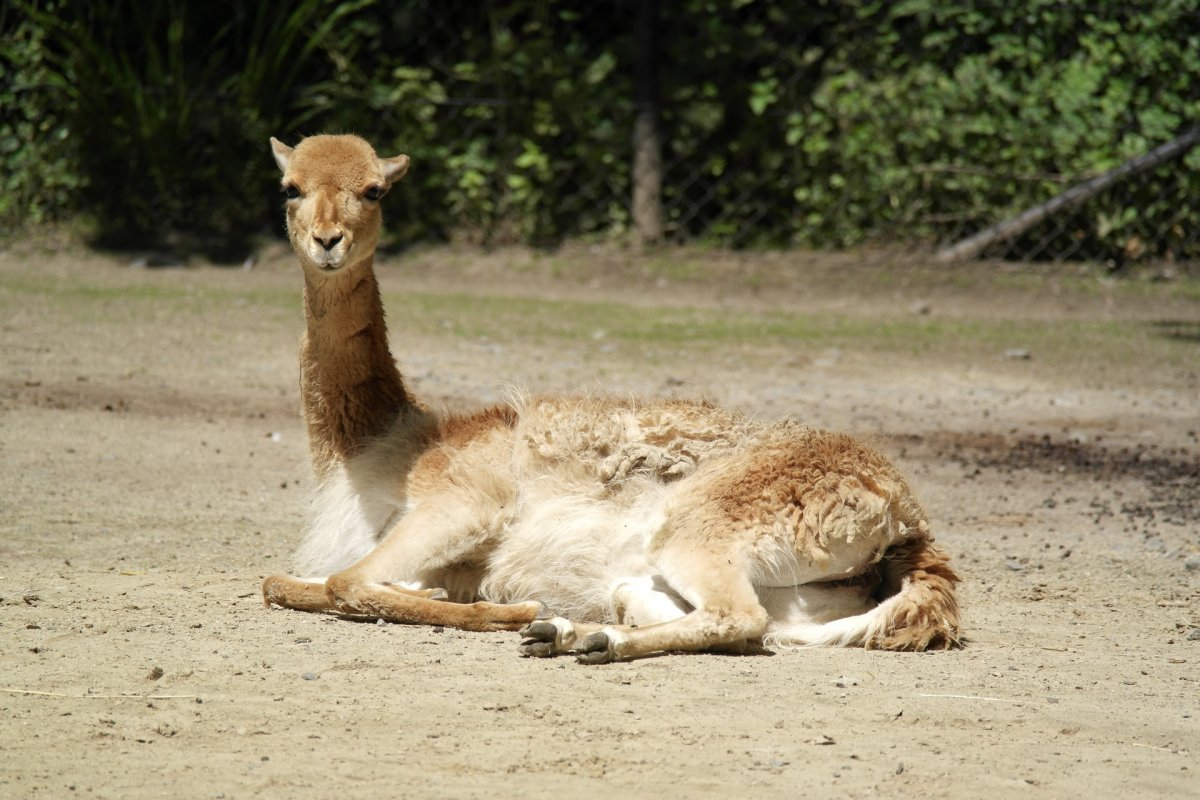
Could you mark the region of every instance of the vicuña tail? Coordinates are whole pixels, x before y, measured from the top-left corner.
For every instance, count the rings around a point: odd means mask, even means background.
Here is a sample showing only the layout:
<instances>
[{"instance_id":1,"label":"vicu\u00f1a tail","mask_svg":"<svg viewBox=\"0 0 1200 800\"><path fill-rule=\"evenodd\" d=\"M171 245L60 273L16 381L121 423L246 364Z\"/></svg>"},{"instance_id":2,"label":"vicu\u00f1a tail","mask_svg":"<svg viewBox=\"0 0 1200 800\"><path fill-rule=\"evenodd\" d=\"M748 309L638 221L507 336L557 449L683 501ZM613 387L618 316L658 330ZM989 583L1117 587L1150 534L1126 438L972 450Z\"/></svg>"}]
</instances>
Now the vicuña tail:
<instances>
[{"instance_id":1,"label":"vicu\u00f1a tail","mask_svg":"<svg viewBox=\"0 0 1200 800\"><path fill-rule=\"evenodd\" d=\"M880 593L884 599L870 611L820 624L799 624L773 630L766 637L766 644L786 646L858 646L891 650L923 651L929 649L948 649L959 644L959 612L954 587L960 580L949 566L946 556L935 546L927 534L895 544L886 551L880 563L882 578Z\"/></svg>"}]
</instances>

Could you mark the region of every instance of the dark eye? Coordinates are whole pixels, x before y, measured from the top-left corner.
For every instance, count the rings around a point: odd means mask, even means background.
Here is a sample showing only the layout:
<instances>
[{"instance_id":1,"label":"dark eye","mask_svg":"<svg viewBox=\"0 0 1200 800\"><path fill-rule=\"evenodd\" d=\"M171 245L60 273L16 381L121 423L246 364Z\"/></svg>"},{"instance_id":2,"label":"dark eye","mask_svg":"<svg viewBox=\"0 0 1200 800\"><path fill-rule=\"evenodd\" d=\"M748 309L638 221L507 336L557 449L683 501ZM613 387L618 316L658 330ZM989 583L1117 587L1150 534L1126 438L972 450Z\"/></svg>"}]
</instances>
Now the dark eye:
<instances>
[{"instance_id":1,"label":"dark eye","mask_svg":"<svg viewBox=\"0 0 1200 800\"><path fill-rule=\"evenodd\" d=\"M378 186L372 186L363 193L363 198L370 201L377 201L385 194L384 189Z\"/></svg>"},{"instance_id":2,"label":"dark eye","mask_svg":"<svg viewBox=\"0 0 1200 800\"><path fill-rule=\"evenodd\" d=\"M287 199L291 200L299 198L301 194L298 188L294 184L286 185L283 190Z\"/></svg>"}]
</instances>

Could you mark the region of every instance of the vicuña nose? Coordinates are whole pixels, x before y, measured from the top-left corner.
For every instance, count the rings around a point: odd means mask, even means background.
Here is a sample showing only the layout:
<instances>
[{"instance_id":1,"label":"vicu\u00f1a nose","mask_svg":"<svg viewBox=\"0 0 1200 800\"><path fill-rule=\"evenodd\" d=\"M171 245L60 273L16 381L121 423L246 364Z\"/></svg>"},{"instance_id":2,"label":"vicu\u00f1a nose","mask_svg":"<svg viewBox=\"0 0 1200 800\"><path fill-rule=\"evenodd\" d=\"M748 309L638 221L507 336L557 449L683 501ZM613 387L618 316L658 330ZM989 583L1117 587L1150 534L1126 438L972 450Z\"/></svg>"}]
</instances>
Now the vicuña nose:
<instances>
[{"instance_id":1,"label":"vicu\u00f1a nose","mask_svg":"<svg viewBox=\"0 0 1200 800\"><path fill-rule=\"evenodd\" d=\"M343 236L340 234L333 234L335 235L325 236L314 235L314 239L327 251L331 250L342 240Z\"/></svg>"}]
</instances>

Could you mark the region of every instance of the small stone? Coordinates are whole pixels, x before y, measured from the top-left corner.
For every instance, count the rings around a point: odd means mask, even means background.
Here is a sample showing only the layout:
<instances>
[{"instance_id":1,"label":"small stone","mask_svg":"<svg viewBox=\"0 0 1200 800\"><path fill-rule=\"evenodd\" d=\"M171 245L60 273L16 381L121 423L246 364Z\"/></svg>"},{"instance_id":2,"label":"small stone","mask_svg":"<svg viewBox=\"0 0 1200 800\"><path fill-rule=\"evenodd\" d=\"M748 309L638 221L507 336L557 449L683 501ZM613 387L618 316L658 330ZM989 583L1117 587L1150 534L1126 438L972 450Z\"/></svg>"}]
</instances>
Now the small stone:
<instances>
[{"instance_id":1,"label":"small stone","mask_svg":"<svg viewBox=\"0 0 1200 800\"><path fill-rule=\"evenodd\" d=\"M1018 560L1014 559L1010 559L1005 562L1005 568L1014 571L1023 571L1026 567Z\"/></svg>"},{"instance_id":2,"label":"small stone","mask_svg":"<svg viewBox=\"0 0 1200 800\"><path fill-rule=\"evenodd\" d=\"M1195 571L1200 571L1200 556L1192 556L1186 560L1184 565L1185 569L1190 572Z\"/></svg>"},{"instance_id":3,"label":"small stone","mask_svg":"<svg viewBox=\"0 0 1200 800\"><path fill-rule=\"evenodd\" d=\"M1011 360L1027 360L1031 359L1031 354L1029 350L1022 348L1009 348L1004 351L1004 357Z\"/></svg>"},{"instance_id":4,"label":"small stone","mask_svg":"<svg viewBox=\"0 0 1200 800\"><path fill-rule=\"evenodd\" d=\"M163 669L159 666L155 666L147 675L147 679L152 680L159 680L165 674Z\"/></svg>"},{"instance_id":5,"label":"small stone","mask_svg":"<svg viewBox=\"0 0 1200 800\"><path fill-rule=\"evenodd\" d=\"M1200 641L1200 628L1194 628L1187 635L1186 639L1190 641Z\"/></svg>"},{"instance_id":6,"label":"small stone","mask_svg":"<svg viewBox=\"0 0 1200 800\"><path fill-rule=\"evenodd\" d=\"M901 761L897 766L895 770L895 774L898 775L902 774L906 770L904 765Z\"/></svg>"},{"instance_id":7,"label":"small stone","mask_svg":"<svg viewBox=\"0 0 1200 800\"><path fill-rule=\"evenodd\" d=\"M301 675L303 680L309 681L316 680L318 677L317 673L313 672L306 672Z\"/></svg>"}]
</instances>

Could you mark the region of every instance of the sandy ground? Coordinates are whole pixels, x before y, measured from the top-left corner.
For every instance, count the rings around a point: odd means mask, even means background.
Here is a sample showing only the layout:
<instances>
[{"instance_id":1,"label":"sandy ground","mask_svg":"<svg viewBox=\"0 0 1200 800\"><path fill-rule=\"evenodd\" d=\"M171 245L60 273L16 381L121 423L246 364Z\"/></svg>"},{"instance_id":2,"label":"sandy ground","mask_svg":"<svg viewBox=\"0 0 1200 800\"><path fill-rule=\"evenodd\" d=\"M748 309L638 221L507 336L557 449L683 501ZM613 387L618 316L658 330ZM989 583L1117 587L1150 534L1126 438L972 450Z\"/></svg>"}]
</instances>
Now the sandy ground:
<instances>
[{"instance_id":1,"label":"sandy ground","mask_svg":"<svg viewBox=\"0 0 1200 800\"><path fill-rule=\"evenodd\" d=\"M84 251L0 253L0 797L573 797L596 791L615 797L1195 797L1200 778L1200 307L1194 279L1152 286L1134 281L1057 281L1048 271L939 271L914 263L806 255L708 258L699 272L663 260L583 251L552 257L436 251L395 258L381 268L395 352L414 389L431 402L459 406L499 400L508 381L541 391L603 386L612 391L701 395L765 416L784 415L869 436L895 458L911 478L962 574L968 642L960 651L921 655L826 649L753 656L671 656L599 667L519 658L516 636L365 623L263 608L257 589L262 576L285 569L302 529L311 482L296 393L300 280L277 246L253 268L146 269ZM862 349L825 337L634 341L597 328L586 335L503 336L505 302L550 298L537 314L582 303L649 316L690 308L700 319L778 314L849 320L869 330ZM909 350L869 326L916 317L944 322L966 338ZM1070 341L1098 321L1137 333L1108 351ZM974 324L992 321L1003 331L1037 330L1047 341L973 339Z\"/></svg>"}]
</instances>

